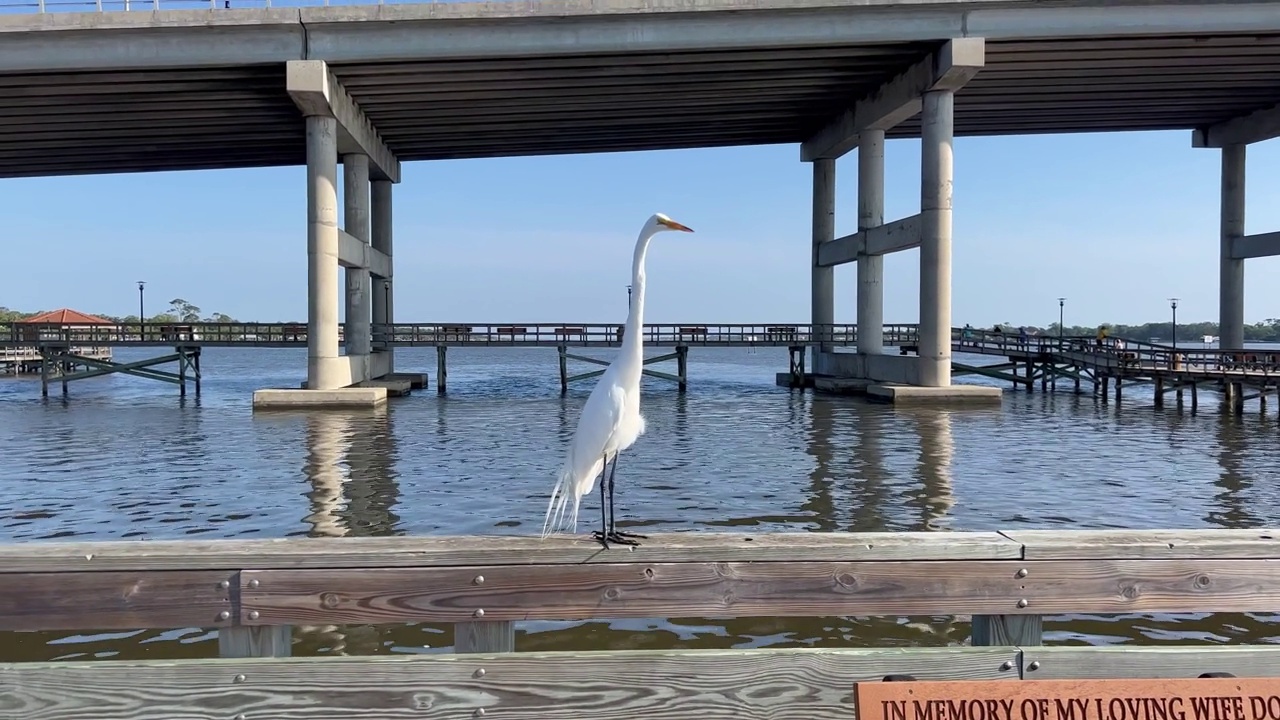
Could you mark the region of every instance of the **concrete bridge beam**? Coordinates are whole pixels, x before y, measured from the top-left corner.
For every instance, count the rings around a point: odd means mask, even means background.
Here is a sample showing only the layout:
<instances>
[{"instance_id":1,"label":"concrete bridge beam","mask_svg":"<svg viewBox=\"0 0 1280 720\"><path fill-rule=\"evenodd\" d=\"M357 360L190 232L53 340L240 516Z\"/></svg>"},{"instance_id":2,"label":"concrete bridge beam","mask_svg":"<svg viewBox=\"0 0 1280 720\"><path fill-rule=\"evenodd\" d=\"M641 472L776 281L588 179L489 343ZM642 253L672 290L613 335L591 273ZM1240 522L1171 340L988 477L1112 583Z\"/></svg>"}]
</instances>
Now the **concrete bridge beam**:
<instances>
[{"instance_id":1,"label":"concrete bridge beam","mask_svg":"<svg viewBox=\"0 0 1280 720\"><path fill-rule=\"evenodd\" d=\"M931 90L958 91L985 65L985 40L981 38L955 38L947 42L939 49L866 96L855 101L852 106L833 119L801 145L801 159L807 163L821 159L836 159L858 146L860 134L868 130L887 131L921 112L924 95Z\"/></svg>"}]
</instances>

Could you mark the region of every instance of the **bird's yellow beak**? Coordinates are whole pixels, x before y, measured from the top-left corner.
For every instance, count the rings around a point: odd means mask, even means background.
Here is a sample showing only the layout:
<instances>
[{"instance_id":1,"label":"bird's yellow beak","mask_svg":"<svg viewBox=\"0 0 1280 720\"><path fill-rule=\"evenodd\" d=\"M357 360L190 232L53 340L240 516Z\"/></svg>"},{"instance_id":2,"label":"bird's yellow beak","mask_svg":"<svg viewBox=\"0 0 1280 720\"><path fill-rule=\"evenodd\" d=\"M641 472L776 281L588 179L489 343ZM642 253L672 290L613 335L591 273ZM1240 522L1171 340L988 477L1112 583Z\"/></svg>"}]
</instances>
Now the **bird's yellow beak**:
<instances>
[{"instance_id":1,"label":"bird's yellow beak","mask_svg":"<svg viewBox=\"0 0 1280 720\"><path fill-rule=\"evenodd\" d=\"M677 231L690 232L690 233L694 232L692 229L680 223L667 219L660 219L659 222L667 227Z\"/></svg>"}]
</instances>

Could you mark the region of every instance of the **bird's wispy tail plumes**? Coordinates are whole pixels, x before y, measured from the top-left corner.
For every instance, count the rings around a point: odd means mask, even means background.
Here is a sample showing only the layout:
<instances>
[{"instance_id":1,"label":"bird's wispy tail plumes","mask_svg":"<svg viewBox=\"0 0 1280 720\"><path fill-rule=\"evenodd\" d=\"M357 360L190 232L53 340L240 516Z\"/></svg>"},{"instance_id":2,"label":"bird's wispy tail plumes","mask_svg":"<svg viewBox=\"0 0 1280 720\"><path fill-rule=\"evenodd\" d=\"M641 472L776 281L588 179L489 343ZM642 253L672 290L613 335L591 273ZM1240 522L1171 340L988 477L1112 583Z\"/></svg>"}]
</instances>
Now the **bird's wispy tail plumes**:
<instances>
[{"instance_id":1,"label":"bird's wispy tail plumes","mask_svg":"<svg viewBox=\"0 0 1280 720\"><path fill-rule=\"evenodd\" d=\"M567 464L561 470L557 481L553 488L549 502L541 537L545 538L558 531L564 529L564 512L568 503L570 493L568 491L572 483L572 473ZM570 528L576 528L579 505L579 499L575 497L570 516Z\"/></svg>"},{"instance_id":2,"label":"bird's wispy tail plumes","mask_svg":"<svg viewBox=\"0 0 1280 720\"><path fill-rule=\"evenodd\" d=\"M598 459L586 473L576 472L572 461L566 461L562 467L550 497L541 537L545 538L557 532L576 533L581 499L593 488L595 476L599 474L603 462Z\"/></svg>"}]
</instances>

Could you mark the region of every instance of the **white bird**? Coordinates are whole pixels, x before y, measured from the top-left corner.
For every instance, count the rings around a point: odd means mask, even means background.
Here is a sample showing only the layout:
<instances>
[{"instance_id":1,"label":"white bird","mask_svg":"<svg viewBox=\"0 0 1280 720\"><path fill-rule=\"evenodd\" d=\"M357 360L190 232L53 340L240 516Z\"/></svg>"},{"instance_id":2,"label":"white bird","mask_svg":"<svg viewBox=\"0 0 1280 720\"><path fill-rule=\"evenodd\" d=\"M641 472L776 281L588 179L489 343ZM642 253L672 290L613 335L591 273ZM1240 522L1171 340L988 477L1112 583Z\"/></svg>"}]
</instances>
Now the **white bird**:
<instances>
[{"instance_id":1,"label":"white bird","mask_svg":"<svg viewBox=\"0 0 1280 720\"><path fill-rule=\"evenodd\" d=\"M650 217L641 230L634 249L632 272L633 299L626 320L619 354L604 372L586 402L550 499L542 533L543 538L557 531L576 531L581 499L593 489L597 475L601 477L601 529L592 534L608 550L610 541L627 545L640 545L633 539L646 536L616 531L614 526L613 493L618 454L632 445L645 430L645 421L640 412L640 381L643 363L643 344L642 333L645 296L645 260L650 241L660 231L694 231L658 212ZM571 499L572 504L567 519L564 513ZM604 473L608 470L607 499Z\"/></svg>"}]
</instances>

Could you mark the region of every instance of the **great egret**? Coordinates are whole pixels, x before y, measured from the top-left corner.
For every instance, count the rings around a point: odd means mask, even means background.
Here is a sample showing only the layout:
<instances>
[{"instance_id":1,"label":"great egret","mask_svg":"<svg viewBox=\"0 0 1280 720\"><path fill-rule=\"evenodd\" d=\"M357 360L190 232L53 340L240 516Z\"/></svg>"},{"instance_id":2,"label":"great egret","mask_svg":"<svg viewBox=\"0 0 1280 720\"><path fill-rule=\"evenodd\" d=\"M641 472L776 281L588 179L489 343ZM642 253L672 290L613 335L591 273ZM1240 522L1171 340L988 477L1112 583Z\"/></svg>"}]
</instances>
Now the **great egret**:
<instances>
[{"instance_id":1,"label":"great egret","mask_svg":"<svg viewBox=\"0 0 1280 720\"><path fill-rule=\"evenodd\" d=\"M640 412L640 381L643 362L642 326L645 295L645 259L650 241L657 233L667 231L694 231L658 212L650 217L641 230L634 249L632 272L633 301L630 306L618 355L604 372L586 402L550 499L542 533L543 538L559 530L576 531L581 499L592 490L597 476L601 476L601 529L592 534L607 550L610 542L635 546L645 536L617 531L614 525L613 492L618 454L632 445L645 430L645 421ZM571 497L572 505L567 519L564 514ZM606 490L605 470L608 474Z\"/></svg>"}]
</instances>

